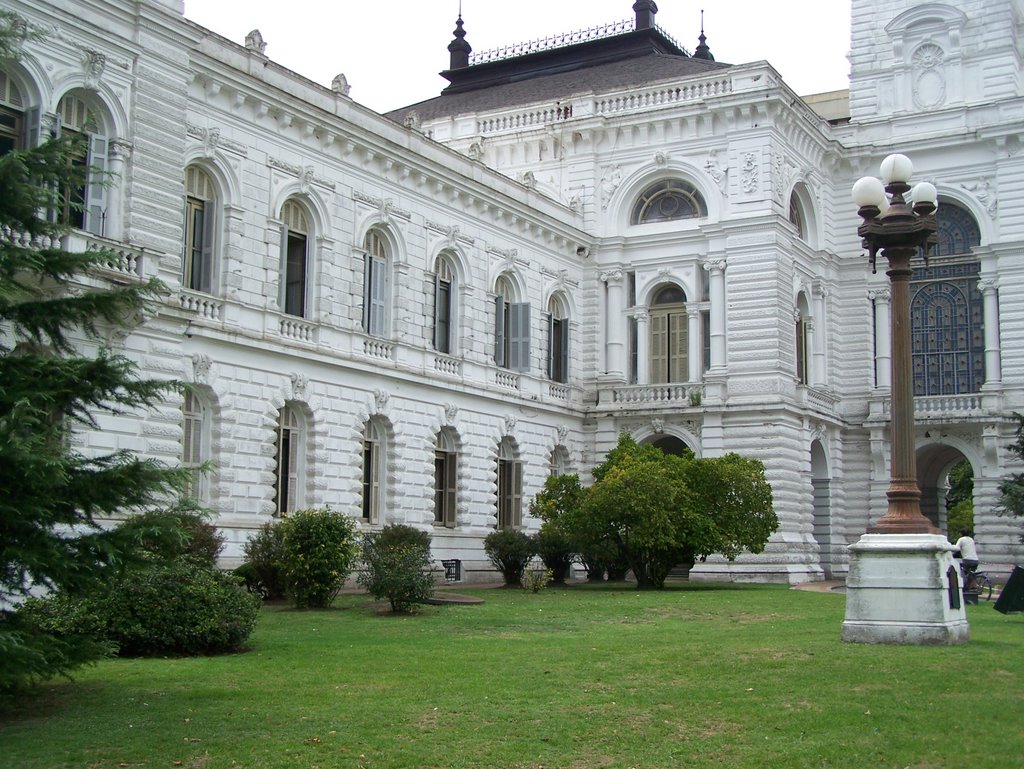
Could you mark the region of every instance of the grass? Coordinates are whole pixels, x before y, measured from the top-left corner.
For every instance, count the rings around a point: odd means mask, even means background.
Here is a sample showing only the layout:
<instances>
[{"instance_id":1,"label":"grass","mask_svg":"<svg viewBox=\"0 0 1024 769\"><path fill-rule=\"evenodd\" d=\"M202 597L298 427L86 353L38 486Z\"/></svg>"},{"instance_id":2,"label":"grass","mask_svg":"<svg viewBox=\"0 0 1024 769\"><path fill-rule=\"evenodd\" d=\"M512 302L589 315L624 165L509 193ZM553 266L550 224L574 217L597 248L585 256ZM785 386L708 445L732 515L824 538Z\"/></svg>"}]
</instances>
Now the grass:
<instances>
[{"instance_id":1,"label":"grass","mask_svg":"<svg viewBox=\"0 0 1024 769\"><path fill-rule=\"evenodd\" d=\"M1018 769L1024 766L1024 617L999 615L988 605L967 607L973 641L957 648L848 645L839 640L845 604L842 595L791 591L782 586L691 585L644 593L613 587L578 587L533 593L481 589L484 605L428 607L418 617L379 616L362 595L344 595L331 611L299 612L280 607L265 608L248 653L211 658L111 660L81 672L75 682L45 686L37 697L0 713L0 764L11 769L83 769L180 767L210 769L298 767L567 769L636 768L935 769Z\"/></svg>"}]
</instances>

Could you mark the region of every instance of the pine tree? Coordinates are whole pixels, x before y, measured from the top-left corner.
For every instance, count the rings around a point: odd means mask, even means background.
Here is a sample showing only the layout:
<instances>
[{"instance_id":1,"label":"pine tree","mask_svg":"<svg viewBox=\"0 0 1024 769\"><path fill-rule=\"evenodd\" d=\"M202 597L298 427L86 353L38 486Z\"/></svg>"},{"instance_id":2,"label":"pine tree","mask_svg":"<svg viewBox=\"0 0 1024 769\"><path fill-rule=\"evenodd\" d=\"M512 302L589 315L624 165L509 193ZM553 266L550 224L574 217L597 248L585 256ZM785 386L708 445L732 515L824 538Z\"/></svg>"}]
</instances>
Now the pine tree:
<instances>
[{"instance_id":1,"label":"pine tree","mask_svg":"<svg viewBox=\"0 0 1024 769\"><path fill-rule=\"evenodd\" d=\"M75 595L89 589L129 557L139 534L101 526L100 520L149 506L182 486L188 473L120 450L104 456L85 456L73 447L70 437L76 429L97 427L97 414L140 410L161 402L179 383L138 379L132 362L103 348L104 332L132 327L163 290L157 281L111 287L96 273L116 256L100 250L72 254L59 247L64 228L51 214L62 202L65 191L81 186L85 170L69 161L76 148L68 141L50 140L34 148L14 151L0 157L0 690L71 670L90 654L26 627L13 609L28 592L43 587ZM0 13L0 61L14 57L25 34L14 16Z\"/></svg>"}]
</instances>

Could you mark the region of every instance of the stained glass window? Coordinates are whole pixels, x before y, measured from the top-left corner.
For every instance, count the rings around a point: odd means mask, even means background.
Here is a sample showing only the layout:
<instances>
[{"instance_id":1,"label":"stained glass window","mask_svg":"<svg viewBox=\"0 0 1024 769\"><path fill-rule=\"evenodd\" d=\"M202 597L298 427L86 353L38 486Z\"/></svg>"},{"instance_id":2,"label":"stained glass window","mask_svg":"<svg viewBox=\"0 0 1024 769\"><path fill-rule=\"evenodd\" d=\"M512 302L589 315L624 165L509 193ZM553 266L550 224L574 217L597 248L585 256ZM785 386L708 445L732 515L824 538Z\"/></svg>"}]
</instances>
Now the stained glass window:
<instances>
[{"instance_id":1,"label":"stained glass window","mask_svg":"<svg viewBox=\"0 0 1024 769\"><path fill-rule=\"evenodd\" d=\"M984 346L983 301L978 285L980 264L969 250L980 243L980 231L976 222L968 212L954 205L939 203L937 215L939 223L938 244L927 267L921 262L917 263L911 281L911 317L914 394L921 396L978 392L984 382Z\"/></svg>"},{"instance_id":2,"label":"stained glass window","mask_svg":"<svg viewBox=\"0 0 1024 769\"><path fill-rule=\"evenodd\" d=\"M707 206L701 195L693 185L681 180L665 180L646 189L635 204L631 219L631 224L639 224L707 216Z\"/></svg>"}]
</instances>

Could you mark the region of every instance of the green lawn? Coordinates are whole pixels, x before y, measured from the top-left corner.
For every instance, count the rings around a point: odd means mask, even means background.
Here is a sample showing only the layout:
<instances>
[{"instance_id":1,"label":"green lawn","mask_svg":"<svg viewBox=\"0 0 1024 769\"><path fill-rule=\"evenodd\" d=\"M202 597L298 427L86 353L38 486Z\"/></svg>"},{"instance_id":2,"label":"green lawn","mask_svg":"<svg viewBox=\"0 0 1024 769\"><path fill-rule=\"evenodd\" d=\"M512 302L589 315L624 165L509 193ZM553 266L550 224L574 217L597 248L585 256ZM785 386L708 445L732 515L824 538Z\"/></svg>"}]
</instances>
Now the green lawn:
<instances>
[{"instance_id":1,"label":"green lawn","mask_svg":"<svg viewBox=\"0 0 1024 769\"><path fill-rule=\"evenodd\" d=\"M0 765L9 769L201 767L205 769L291 767L512 768L668 768L1017 769L1024 766L1024 617L996 614L990 604L968 607L973 639L968 645L946 648L851 645L839 641L845 599L839 594L799 592L776 586L694 585L641 593L629 589L576 587L531 595L519 591L481 590L485 605L429 607L415 617L378 616L363 595L344 595L332 611L299 612L276 606L265 610L246 654L194 659L112 660L83 671L74 682L44 687L39 698L0 713Z\"/></svg>"}]
</instances>

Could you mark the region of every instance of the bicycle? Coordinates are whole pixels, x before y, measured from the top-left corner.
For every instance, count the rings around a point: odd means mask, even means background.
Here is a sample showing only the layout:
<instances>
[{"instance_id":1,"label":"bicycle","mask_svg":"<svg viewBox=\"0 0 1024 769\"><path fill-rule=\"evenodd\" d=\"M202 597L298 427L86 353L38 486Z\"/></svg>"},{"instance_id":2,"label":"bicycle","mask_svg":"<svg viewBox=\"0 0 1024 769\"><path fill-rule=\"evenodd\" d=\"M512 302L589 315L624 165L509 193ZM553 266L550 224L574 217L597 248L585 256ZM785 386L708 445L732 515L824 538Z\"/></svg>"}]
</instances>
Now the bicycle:
<instances>
[{"instance_id":1,"label":"bicycle","mask_svg":"<svg viewBox=\"0 0 1024 769\"><path fill-rule=\"evenodd\" d=\"M979 571L973 571L967 572L961 567L963 575L964 593L972 593L977 594L979 599L987 601L991 600L993 589L993 583L986 573Z\"/></svg>"}]
</instances>

